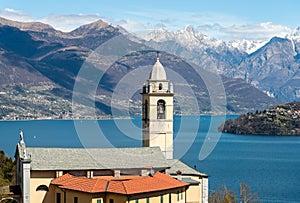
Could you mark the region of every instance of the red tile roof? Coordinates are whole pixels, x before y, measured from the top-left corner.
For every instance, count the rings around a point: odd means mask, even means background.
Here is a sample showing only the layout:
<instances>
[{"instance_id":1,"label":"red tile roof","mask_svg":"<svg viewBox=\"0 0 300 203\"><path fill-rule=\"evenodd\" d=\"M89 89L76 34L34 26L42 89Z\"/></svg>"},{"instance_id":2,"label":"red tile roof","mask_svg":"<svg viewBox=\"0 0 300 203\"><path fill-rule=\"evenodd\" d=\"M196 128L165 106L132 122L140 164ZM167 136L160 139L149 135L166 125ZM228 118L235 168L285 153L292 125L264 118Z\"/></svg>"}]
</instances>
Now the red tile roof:
<instances>
[{"instance_id":1,"label":"red tile roof","mask_svg":"<svg viewBox=\"0 0 300 203\"><path fill-rule=\"evenodd\" d=\"M175 179L168 175L158 172L153 175L154 176L149 176L137 178L135 175L132 179L127 178L123 179L103 177L103 179L100 177L95 178L79 177L68 174L62 176L53 180L52 180L51 184L56 185L61 188L78 191L90 193L95 193L108 192L122 194L134 194L150 192L159 191L187 186L189 183L182 182Z\"/></svg>"},{"instance_id":2,"label":"red tile roof","mask_svg":"<svg viewBox=\"0 0 300 203\"><path fill-rule=\"evenodd\" d=\"M123 182L124 186L126 189L127 194L132 194L148 192L165 190L187 186L188 184L184 182L179 181L168 175L161 173L157 172L152 176L154 177L148 176L144 178L126 181Z\"/></svg>"},{"instance_id":3,"label":"red tile roof","mask_svg":"<svg viewBox=\"0 0 300 203\"><path fill-rule=\"evenodd\" d=\"M95 179L84 177L78 177L68 174L66 174L62 176L51 181L51 184L56 185L61 188L79 191L91 193L94 193L105 192L106 187L107 183L107 180L99 179Z\"/></svg>"}]
</instances>

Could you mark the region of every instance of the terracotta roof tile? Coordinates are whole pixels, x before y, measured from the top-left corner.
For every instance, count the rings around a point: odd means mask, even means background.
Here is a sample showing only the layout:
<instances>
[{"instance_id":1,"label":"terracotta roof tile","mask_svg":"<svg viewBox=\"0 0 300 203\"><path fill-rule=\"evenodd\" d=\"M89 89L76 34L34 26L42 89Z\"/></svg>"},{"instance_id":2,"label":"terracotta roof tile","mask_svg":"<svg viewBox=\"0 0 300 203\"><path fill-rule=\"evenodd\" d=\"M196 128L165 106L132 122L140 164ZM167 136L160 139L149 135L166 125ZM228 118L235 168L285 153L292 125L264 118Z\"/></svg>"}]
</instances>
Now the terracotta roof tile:
<instances>
[{"instance_id":1,"label":"terracotta roof tile","mask_svg":"<svg viewBox=\"0 0 300 203\"><path fill-rule=\"evenodd\" d=\"M188 185L188 183L182 182L175 179L163 173L157 172L153 176L149 176L137 178L138 177L134 176L130 180L128 175L127 179L122 179L103 177L106 179L103 179L100 177L95 178L79 177L68 174L62 176L51 181L51 184L56 185L61 188L78 191L90 193L95 193L108 192L122 194L133 194L151 192L183 187Z\"/></svg>"},{"instance_id":2,"label":"terracotta roof tile","mask_svg":"<svg viewBox=\"0 0 300 203\"><path fill-rule=\"evenodd\" d=\"M124 181L110 181L108 186L107 188L107 192L122 194L127 194L127 193L126 189L124 185Z\"/></svg>"},{"instance_id":3,"label":"terracotta roof tile","mask_svg":"<svg viewBox=\"0 0 300 203\"><path fill-rule=\"evenodd\" d=\"M124 185L128 194L132 194L148 192L165 190L170 189L187 186L188 184L184 182L179 181L168 175L158 172L156 173L155 173L153 177L149 176L148 176L144 178L126 181L124 181Z\"/></svg>"},{"instance_id":4,"label":"terracotta roof tile","mask_svg":"<svg viewBox=\"0 0 300 203\"><path fill-rule=\"evenodd\" d=\"M84 177L79 177L68 174L66 174L62 176L51 181L51 184L56 185L57 185L61 188L79 191L91 193L105 192L106 187L107 183L107 180L100 179L96 179Z\"/></svg>"}]
</instances>

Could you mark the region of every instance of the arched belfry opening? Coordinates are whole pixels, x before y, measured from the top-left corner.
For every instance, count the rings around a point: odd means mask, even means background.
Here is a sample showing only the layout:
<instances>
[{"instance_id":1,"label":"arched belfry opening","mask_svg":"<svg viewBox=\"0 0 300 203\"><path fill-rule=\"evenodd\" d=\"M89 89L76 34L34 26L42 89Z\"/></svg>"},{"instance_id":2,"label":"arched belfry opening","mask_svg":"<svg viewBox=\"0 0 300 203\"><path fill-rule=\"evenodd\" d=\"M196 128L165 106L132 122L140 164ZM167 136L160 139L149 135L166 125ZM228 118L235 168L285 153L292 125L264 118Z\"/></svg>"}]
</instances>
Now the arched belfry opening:
<instances>
[{"instance_id":1,"label":"arched belfry opening","mask_svg":"<svg viewBox=\"0 0 300 203\"><path fill-rule=\"evenodd\" d=\"M165 119L166 108L166 104L164 100L160 99L159 101L158 99L157 106L157 119Z\"/></svg>"},{"instance_id":2,"label":"arched belfry opening","mask_svg":"<svg viewBox=\"0 0 300 203\"><path fill-rule=\"evenodd\" d=\"M159 83L159 90L162 90L163 88L163 87L162 83Z\"/></svg>"}]
</instances>

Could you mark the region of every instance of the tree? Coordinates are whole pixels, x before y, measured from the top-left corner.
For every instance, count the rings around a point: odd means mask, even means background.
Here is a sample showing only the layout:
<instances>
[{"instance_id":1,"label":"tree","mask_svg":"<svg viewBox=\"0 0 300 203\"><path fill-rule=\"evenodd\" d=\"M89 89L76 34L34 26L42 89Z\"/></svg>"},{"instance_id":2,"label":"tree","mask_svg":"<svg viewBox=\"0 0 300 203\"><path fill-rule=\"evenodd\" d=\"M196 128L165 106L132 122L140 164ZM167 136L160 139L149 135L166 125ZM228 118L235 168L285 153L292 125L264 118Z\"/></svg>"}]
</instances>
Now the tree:
<instances>
[{"instance_id":1,"label":"tree","mask_svg":"<svg viewBox=\"0 0 300 203\"><path fill-rule=\"evenodd\" d=\"M248 185L244 183L241 183L240 186L240 202L245 203L256 203L261 201L259 199L257 193L252 193L251 191L251 187Z\"/></svg>"},{"instance_id":2,"label":"tree","mask_svg":"<svg viewBox=\"0 0 300 203\"><path fill-rule=\"evenodd\" d=\"M209 197L209 202L212 203L237 203L236 197L233 191L227 189L226 185L223 185L221 189L214 190L210 196Z\"/></svg>"},{"instance_id":3,"label":"tree","mask_svg":"<svg viewBox=\"0 0 300 203\"><path fill-rule=\"evenodd\" d=\"M15 170L15 164L13 160L9 157L6 156L4 152L0 150L0 186L8 185L12 182L14 182Z\"/></svg>"},{"instance_id":4,"label":"tree","mask_svg":"<svg viewBox=\"0 0 300 203\"><path fill-rule=\"evenodd\" d=\"M226 185L222 186L221 189L214 190L209 196L209 199L208 199L210 203L255 203L260 203L257 193L252 193L251 191L251 187L248 185L244 183L241 183L240 186L240 191L239 202L234 192L226 187Z\"/></svg>"}]
</instances>

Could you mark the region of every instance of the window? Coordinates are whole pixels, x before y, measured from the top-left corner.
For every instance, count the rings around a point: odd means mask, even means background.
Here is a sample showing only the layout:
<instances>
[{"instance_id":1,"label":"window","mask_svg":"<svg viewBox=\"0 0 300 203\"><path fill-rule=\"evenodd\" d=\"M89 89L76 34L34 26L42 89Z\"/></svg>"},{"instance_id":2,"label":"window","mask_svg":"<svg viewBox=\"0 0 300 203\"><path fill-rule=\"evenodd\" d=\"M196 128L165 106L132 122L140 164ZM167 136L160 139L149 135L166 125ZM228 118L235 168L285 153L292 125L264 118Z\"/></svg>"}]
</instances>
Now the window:
<instances>
[{"instance_id":1,"label":"window","mask_svg":"<svg viewBox=\"0 0 300 203\"><path fill-rule=\"evenodd\" d=\"M181 200L180 199L179 192L177 192L177 201Z\"/></svg>"},{"instance_id":2,"label":"window","mask_svg":"<svg viewBox=\"0 0 300 203\"><path fill-rule=\"evenodd\" d=\"M49 189L46 185L39 185L36 189L36 191L47 191L48 193Z\"/></svg>"},{"instance_id":3,"label":"window","mask_svg":"<svg viewBox=\"0 0 300 203\"><path fill-rule=\"evenodd\" d=\"M146 199L146 203L150 203L150 200L148 196Z\"/></svg>"},{"instance_id":4,"label":"window","mask_svg":"<svg viewBox=\"0 0 300 203\"><path fill-rule=\"evenodd\" d=\"M181 200L183 200L183 192L181 192Z\"/></svg>"},{"instance_id":5,"label":"window","mask_svg":"<svg viewBox=\"0 0 300 203\"><path fill-rule=\"evenodd\" d=\"M173 194L169 193L169 203L172 203L172 195Z\"/></svg>"},{"instance_id":6,"label":"window","mask_svg":"<svg viewBox=\"0 0 300 203\"><path fill-rule=\"evenodd\" d=\"M139 203L139 200L137 199L136 198L135 203Z\"/></svg>"},{"instance_id":7,"label":"window","mask_svg":"<svg viewBox=\"0 0 300 203\"><path fill-rule=\"evenodd\" d=\"M78 197L74 197L74 203L78 203Z\"/></svg>"},{"instance_id":8,"label":"window","mask_svg":"<svg viewBox=\"0 0 300 203\"><path fill-rule=\"evenodd\" d=\"M109 199L109 203L114 203L114 200L113 199Z\"/></svg>"},{"instance_id":9,"label":"window","mask_svg":"<svg viewBox=\"0 0 300 203\"><path fill-rule=\"evenodd\" d=\"M163 100L158 100L157 105L157 119L165 119L165 101Z\"/></svg>"},{"instance_id":10,"label":"window","mask_svg":"<svg viewBox=\"0 0 300 203\"><path fill-rule=\"evenodd\" d=\"M95 203L102 203L101 199L97 199L97 202Z\"/></svg>"},{"instance_id":11,"label":"window","mask_svg":"<svg viewBox=\"0 0 300 203\"><path fill-rule=\"evenodd\" d=\"M163 85L161 84L163 83L159 83L159 90L162 90Z\"/></svg>"},{"instance_id":12,"label":"window","mask_svg":"<svg viewBox=\"0 0 300 203\"><path fill-rule=\"evenodd\" d=\"M160 198L160 203L163 203L163 195L161 195Z\"/></svg>"},{"instance_id":13,"label":"window","mask_svg":"<svg viewBox=\"0 0 300 203\"><path fill-rule=\"evenodd\" d=\"M56 203L61 203L61 193L56 193Z\"/></svg>"}]
</instances>

